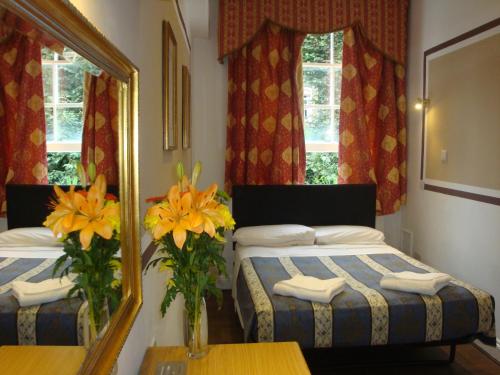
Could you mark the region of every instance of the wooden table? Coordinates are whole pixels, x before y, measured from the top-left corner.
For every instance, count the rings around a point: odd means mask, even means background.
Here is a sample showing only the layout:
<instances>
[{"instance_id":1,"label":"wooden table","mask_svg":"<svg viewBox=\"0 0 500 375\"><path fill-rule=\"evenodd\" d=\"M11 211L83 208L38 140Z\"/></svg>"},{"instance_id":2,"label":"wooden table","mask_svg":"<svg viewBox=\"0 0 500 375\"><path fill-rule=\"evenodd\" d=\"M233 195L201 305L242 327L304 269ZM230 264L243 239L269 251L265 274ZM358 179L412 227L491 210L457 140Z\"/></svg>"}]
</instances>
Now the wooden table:
<instances>
[{"instance_id":1,"label":"wooden table","mask_svg":"<svg viewBox=\"0 0 500 375\"><path fill-rule=\"evenodd\" d=\"M0 349L0 374L29 375L70 375L77 374L84 360L86 353L86 348L79 346L2 346Z\"/></svg>"},{"instance_id":2,"label":"wooden table","mask_svg":"<svg viewBox=\"0 0 500 375\"><path fill-rule=\"evenodd\" d=\"M293 342L285 343L226 344L209 346L209 352L204 358L193 360L187 358L185 347L150 347L146 353L141 368L140 375L154 375L158 364L167 361L187 361L187 375L270 375L304 375L311 374L297 343Z\"/></svg>"}]
</instances>

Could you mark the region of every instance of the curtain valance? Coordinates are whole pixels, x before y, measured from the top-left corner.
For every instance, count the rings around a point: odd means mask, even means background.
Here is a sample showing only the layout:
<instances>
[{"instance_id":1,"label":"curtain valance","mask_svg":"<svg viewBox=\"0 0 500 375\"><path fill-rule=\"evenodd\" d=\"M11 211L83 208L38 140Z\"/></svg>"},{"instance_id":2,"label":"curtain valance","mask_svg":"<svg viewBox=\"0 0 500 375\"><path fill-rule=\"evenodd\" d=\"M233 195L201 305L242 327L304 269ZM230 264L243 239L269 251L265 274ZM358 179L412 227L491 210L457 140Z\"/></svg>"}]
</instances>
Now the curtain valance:
<instances>
[{"instance_id":1,"label":"curtain valance","mask_svg":"<svg viewBox=\"0 0 500 375\"><path fill-rule=\"evenodd\" d=\"M219 59L238 50L252 39L265 22L269 20L286 28L306 33L324 33L336 31L358 23L366 37L374 46L391 59L401 64L405 63L406 56L407 14L409 0L260 0L220 0L219 17Z\"/></svg>"},{"instance_id":2,"label":"curtain valance","mask_svg":"<svg viewBox=\"0 0 500 375\"><path fill-rule=\"evenodd\" d=\"M36 42L43 46L48 48L57 53L62 54L64 49L64 45L45 32L40 30L30 22L21 18L4 8L0 7L0 39L4 39L11 35L14 31L29 38L32 42Z\"/></svg>"}]
</instances>

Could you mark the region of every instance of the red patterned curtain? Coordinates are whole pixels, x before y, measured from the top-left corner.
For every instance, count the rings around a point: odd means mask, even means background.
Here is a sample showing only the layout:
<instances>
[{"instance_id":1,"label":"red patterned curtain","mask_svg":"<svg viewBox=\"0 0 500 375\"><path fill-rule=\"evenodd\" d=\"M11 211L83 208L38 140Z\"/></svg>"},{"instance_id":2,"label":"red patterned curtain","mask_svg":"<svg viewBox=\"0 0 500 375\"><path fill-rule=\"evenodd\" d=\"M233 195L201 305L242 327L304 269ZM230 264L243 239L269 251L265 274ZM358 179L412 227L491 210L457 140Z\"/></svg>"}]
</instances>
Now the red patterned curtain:
<instances>
[{"instance_id":1,"label":"red patterned curtain","mask_svg":"<svg viewBox=\"0 0 500 375\"><path fill-rule=\"evenodd\" d=\"M13 32L4 36L0 44L0 102L0 202L1 214L5 213L6 208L5 195L5 184L9 183L26 184L44 184L48 183L47 174L46 132L45 124L44 101L41 60L41 50L40 45L21 33Z\"/></svg>"},{"instance_id":2,"label":"red patterned curtain","mask_svg":"<svg viewBox=\"0 0 500 375\"><path fill-rule=\"evenodd\" d=\"M270 21L287 28L305 33L327 33L342 29L355 24L360 24L367 38L383 53L399 63L404 64L406 56L406 35L408 0L257 0L220 0L219 15L219 59L240 49L252 39L266 22Z\"/></svg>"},{"instance_id":3,"label":"red patterned curtain","mask_svg":"<svg viewBox=\"0 0 500 375\"><path fill-rule=\"evenodd\" d=\"M117 80L103 71L98 77L85 72L84 95L84 120L82 146L81 160L83 165L87 168L89 162L95 163L97 174L105 174L108 184L118 185L118 102L119 88Z\"/></svg>"},{"instance_id":4,"label":"red patterned curtain","mask_svg":"<svg viewBox=\"0 0 500 375\"><path fill-rule=\"evenodd\" d=\"M301 46L306 34L282 28L269 22L259 32L250 43L229 57L228 105L226 159L226 191L230 192L233 185L245 184L299 184L304 182L305 166L305 150L303 126Z\"/></svg>"},{"instance_id":5,"label":"red patterned curtain","mask_svg":"<svg viewBox=\"0 0 500 375\"><path fill-rule=\"evenodd\" d=\"M363 35L359 27L345 29L344 35L341 101L339 148L339 183L377 183L377 213L381 215L395 213L406 200L406 123L405 68L381 54Z\"/></svg>"}]
</instances>

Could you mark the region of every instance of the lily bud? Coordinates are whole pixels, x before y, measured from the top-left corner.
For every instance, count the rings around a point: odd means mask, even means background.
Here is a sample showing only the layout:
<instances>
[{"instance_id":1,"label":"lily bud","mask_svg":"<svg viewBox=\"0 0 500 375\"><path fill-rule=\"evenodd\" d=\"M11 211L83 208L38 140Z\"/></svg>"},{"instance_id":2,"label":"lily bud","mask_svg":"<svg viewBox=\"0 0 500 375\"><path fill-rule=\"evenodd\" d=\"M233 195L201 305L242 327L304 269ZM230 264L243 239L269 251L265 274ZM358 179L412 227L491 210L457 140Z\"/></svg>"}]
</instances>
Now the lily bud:
<instances>
[{"instance_id":1,"label":"lily bud","mask_svg":"<svg viewBox=\"0 0 500 375\"><path fill-rule=\"evenodd\" d=\"M183 164L180 160L177 164L177 174L178 180L180 183L184 175L184 169Z\"/></svg>"},{"instance_id":2,"label":"lily bud","mask_svg":"<svg viewBox=\"0 0 500 375\"><path fill-rule=\"evenodd\" d=\"M87 182L85 170L82 163L77 163L76 168L77 175L81 185L84 187L88 186L87 185Z\"/></svg>"},{"instance_id":3,"label":"lily bud","mask_svg":"<svg viewBox=\"0 0 500 375\"><path fill-rule=\"evenodd\" d=\"M95 163L91 162L90 161L87 168L87 172L90 182L91 183L93 183L95 181L96 175L96 167Z\"/></svg>"},{"instance_id":4,"label":"lily bud","mask_svg":"<svg viewBox=\"0 0 500 375\"><path fill-rule=\"evenodd\" d=\"M197 180L201 172L202 165L200 161L197 161L194 166L192 174L191 183L194 186L196 186Z\"/></svg>"}]
</instances>

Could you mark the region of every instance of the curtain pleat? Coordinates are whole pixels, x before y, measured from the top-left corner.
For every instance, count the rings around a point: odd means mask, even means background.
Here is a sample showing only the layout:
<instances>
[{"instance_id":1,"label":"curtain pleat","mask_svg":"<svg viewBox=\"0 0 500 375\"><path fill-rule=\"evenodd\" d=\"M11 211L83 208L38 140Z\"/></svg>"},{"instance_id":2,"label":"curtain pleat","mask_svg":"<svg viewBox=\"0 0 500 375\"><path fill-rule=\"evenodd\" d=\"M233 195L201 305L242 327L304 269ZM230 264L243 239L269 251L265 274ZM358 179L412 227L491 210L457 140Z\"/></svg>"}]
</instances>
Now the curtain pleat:
<instances>
[{"instance_id":1,"label":"curtain pleat","mask_svg":"<svg viewBox=\"0 0 500 375\"><path fill-rule=\"evenodd\" d=\"M117 80L103 71L98 77L85 72L84 83L84 124L83 129L81 161L86 169L91 161L96 165L96 170L97 174L104 174L108 183L114 185L118 184L118 104L119 86Z\"/></svg>"},{"instance_id":2,"label":"curtain pleat","mask_svg":"<svg viewBox=\"0 0 500 375\"><path fill-rule=\"evenodd\" d=\"M406 116L405 73L403 66L395 63L380 52L364 37L359 26L346 28L344 32L340 122L339 129L339 183L377 183L377 214L382 215L394 213L400 209L400 205L406 202Z\"/></svg>"},{"instance_id":3,"label":"curtain pleat","mask_svg":"<svg viewBox=\"0 0 500 375\"><path fill-rule=\"evenodd\" d=\"M0 115L0 209L2 214L6 212L5 189L5 183L22 184L47 184L47 170L46 131L40 45L32 41L26 36L19 33L11 33L0 44Z\"/></svg>"},{"instance_id":4,"label":"curtain pleat","mask_svg":"<svg viewBox=\"0 0 500 375\"><path fill-rule=\"evenodd\" d=\"M300 184L304 182L305 170L305 148L303 122L303 102L301 48L305 34L282 28L269 22L259 32L251 42L236 53L230 56L228 74L228 101L225 188L229 193L233 185L276 184Z\"/></svg>"}]
</instances>

